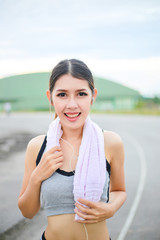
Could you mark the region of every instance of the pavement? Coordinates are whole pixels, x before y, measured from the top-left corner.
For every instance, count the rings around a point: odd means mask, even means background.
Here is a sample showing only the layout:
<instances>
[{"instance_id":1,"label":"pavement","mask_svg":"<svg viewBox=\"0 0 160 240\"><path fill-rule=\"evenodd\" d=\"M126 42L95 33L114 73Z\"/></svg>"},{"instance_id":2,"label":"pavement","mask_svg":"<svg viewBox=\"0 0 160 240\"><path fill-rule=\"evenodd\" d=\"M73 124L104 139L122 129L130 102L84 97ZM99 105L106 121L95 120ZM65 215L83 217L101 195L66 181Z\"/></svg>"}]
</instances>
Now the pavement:
<instances>
[{"instance_id":1,"label":"pavement","mask_svg":"<svg viewBox=\"0 0 160 240\"><path fill-rule=\"evenodd\" d=\"M123 139L125 150L125 172L127 195L127 200L123 206L111 219L107 220L107 223L112 240L152 240L160 240L160 208L159 203L160 195L159 191L160 181L160 152L159 148L160 138L160 117L156 116L106 115L91 115L92 119L100 125L104 129L117 132ZM21 186L24 169L25 150L28 142L31 138L37 135L46 133L48 125L52 118L48 113L14 113L9 116L0 113L0 204L0 240L34 240L39 239L47 224L46 218L42 209L32 220L25 219L21 214L17 206L17 200Z\"/></svg>"}]
</instances>

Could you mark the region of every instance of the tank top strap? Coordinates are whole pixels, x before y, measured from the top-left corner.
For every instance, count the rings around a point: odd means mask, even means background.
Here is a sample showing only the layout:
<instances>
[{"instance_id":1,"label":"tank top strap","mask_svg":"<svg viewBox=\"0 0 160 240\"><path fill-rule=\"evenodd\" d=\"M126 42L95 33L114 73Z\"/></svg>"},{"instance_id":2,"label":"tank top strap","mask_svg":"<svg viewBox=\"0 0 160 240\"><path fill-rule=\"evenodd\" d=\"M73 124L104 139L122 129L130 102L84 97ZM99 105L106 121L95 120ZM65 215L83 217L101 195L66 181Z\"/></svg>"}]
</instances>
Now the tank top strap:
<instances>
[{"instance_id":1,"label":"tank top strap","mask_svg":"<svg viewBox=\"0 0 160 240\"><path fill-rule=\"evenodd\" d=\"M47 136L45 136L44 140L41 147L36 160L36 167L38 165L40 161L46 146L47 140Z\"/></svg>"},{"instance_id":2,"label":"tank top strap","mask_svg":"<svg viewBox=\"0 0 160 240\"><path fill-rule=\"evenodd\" d=\"M111 167L109 162L108 161L106 157L106 169L108 172L110 177L111 170ZM102 131L104 135L104 129L102 127Z\"/></svg>"}]
</instances>

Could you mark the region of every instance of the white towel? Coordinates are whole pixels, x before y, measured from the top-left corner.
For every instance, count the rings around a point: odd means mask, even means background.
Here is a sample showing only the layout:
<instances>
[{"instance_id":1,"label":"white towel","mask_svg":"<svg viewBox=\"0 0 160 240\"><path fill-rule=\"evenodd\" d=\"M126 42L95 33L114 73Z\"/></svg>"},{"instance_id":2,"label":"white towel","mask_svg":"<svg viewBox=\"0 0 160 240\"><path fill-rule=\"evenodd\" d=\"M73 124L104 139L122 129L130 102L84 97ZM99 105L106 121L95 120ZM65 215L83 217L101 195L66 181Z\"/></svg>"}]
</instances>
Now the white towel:
<instances>
[{"instance_id":1,"label":"white towel","mask_svg":"<svg viewBox=\"0 0 160 240\"><path fill-rule=\"evenodd\" d=\"M104 148L104 138L103 133L101 128L88 117L87 118L84 125L82 139L80 147L78 159L75 171L74 181L73 188L74 199L76 202L78 198L83 198L88 200L97 202L100 200L103 190L106 178L106 164ZM59 117L57 117L50 125L47 134L47 143L46 150L48 150L54 146L59 146L59 140L63 134ZM75 220L79 219L84 220L75 213Z\"/></svg>"},{"instance_id":2,"label":"white towel","mask_svg":"<svg viewBox=\"0 0 160 240\"><path fill-rule=\"evenodd\" d=\"M47 134L47 138L46 151L50 150L52 147L56 146L60 146L60 145L59 141L63 133L63 131L62 131L59 117L58 117L50 123L49 128Z\"/></svg>"}]
</instances>

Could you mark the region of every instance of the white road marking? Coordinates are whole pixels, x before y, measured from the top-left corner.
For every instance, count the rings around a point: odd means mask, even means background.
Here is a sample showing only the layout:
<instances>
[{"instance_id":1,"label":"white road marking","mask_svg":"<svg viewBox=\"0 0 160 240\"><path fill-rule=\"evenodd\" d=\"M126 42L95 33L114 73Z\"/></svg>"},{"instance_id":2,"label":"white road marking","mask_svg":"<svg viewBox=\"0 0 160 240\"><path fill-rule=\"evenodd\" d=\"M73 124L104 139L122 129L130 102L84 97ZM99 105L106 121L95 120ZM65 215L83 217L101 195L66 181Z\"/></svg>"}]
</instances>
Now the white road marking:
<instances>
[{"instance_id":1,"label":"white road marking","mask_svg":"<svg viewBox=\"0 0 160 240\"><path fill-rule=\"evenodd\" d=\"M135 148L138 154L140 162L140 170L141 170L140 174L140 178L138 188L136 193L135 198L132 205L127 218L123 227L117 239L118 240L124 240L127 233L130 227L133 220L138 206L141 198L144 187L146 176L147 171L146 160L144 152L140 144L132 137L128 134L125 133L124 136L125 137L132 143Z\"/></svg>"}]
</instances>

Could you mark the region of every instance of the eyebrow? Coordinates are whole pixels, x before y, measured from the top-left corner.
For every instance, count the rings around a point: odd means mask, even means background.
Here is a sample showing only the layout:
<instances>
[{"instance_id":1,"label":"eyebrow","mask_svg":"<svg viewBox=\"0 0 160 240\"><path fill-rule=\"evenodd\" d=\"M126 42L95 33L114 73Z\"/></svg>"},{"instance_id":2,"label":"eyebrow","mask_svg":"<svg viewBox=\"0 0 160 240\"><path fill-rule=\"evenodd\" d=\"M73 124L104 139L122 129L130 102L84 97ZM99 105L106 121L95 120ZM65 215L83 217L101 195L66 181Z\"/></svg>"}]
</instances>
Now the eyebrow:
<instances>
[{"instance_id":1,"label":"eyebrow","mask_svg":"<svg viewBox=\"0 0 160 240\"><path fill-rule=\"evenodd\" d=\"M59 91L67 92L69 90L63 89L57 89L56 92ZM83 91L87 91L87 89L77 89L76 92Z\"/></svg>"}]
</instances>

